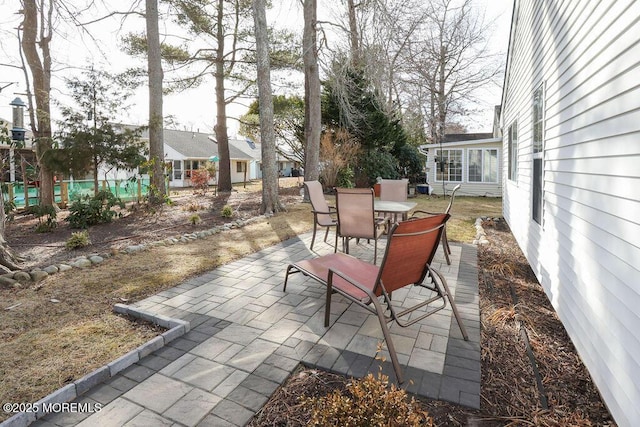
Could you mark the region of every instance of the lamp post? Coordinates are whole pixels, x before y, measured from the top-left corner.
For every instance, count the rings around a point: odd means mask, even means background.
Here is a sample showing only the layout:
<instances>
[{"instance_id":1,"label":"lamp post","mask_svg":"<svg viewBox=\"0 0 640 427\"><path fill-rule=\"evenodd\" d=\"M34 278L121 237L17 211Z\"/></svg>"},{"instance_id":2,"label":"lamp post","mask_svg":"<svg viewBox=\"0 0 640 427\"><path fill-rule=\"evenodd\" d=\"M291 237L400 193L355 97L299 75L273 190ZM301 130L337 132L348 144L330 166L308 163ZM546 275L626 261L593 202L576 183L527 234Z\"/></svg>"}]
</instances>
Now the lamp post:
<instances>
[{"instance_id":1,"label":"lamp post","mask_svg":"<svg viewBox=\"0 0 640 427\"><path fill-rule=\"evenodd\" d=\"M11 132L12 141L16 142L15 146L19 147L24 144L26 131L24 127L24 108L28 106L17 96L10 104L12 107L12 116L13 122ZM10 166L10 181L15 181L15 159L14 146L10 150L10 158L9 162ZM21 163L22 171L25 208L29 206L29 200L28 189L25 177L24 162Z\"/></svg>"},{"instance_id":2,"label":"lamp post","mask_svg":"<svg viewBox=\"0 0 640 427\"><path fill-rule=\"evenodd\" d=\"M18 97L17 97L8 105L12 105L13 120L13 124L11 132L12 134L12 140L17 141L25 141L25 135L26 131L24 128L24 109L27 105Z\"/></svg>"},{"instance_id":3,"label":"lamp post","mask_svg":"<svg viewBox=\"0 0 640 427\"><path fill-rule=\"evenodd\" d=\"M218 172L217 163L219 162L219 158L217 155L213 155L209 157L209 161L214 163L215 173L213 177L214 181L214 196L217 196L217 176Z\"/></svg>"}]
</instances>

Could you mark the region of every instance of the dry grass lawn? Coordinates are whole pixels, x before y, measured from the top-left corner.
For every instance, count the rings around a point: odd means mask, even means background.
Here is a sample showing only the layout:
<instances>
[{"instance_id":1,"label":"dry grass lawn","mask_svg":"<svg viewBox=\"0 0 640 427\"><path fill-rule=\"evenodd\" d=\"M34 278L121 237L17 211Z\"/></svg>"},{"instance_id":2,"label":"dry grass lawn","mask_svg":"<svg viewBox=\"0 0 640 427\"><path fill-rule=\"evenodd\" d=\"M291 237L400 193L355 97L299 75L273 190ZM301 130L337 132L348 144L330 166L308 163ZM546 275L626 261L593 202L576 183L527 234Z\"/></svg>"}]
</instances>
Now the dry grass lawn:
<instances>
[{"instance_id":1,"label":"dry grass lawn","mask_svg":"<svg viewBox=\"0 0 640 427\"><path fill-rule=\"evenodd\" d=\"M299 202L286 206L288 212L259 220L239 229L235 229L186 244L156 247L146 251L130 255L117 255L97 266L81 270L77 269L53 275L37 285L20 289L0 289L0 402L33 402L124 354L150 339L159 332L156 328L113 314L113 304L139 300L176 285L189 278L312 229L310 205ZM471 242L475 236L474 221L477 216L501 216L501 199L459 197L455 201L453 217L448 226L449 240ZM449 199L427 197L422 195L414 199L419 204L417 208L435 212L445 209ZM260 198L259 187L249 187L239 191L256 191L255 197ZM0 421L7 418L9 414L0 413Z\"/></svg>"}]
</instances>

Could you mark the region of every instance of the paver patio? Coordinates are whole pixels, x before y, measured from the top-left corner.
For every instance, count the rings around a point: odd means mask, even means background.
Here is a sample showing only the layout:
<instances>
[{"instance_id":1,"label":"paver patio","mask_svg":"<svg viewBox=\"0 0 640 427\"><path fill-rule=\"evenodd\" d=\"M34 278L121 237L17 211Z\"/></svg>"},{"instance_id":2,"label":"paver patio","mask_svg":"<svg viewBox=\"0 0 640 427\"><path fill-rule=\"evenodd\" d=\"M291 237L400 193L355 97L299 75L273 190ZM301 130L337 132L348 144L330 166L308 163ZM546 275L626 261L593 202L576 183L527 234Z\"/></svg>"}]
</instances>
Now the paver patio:
<instances>
[{"instance_id":1,"label":"paver patio","mask_svg":"<svg viewBox=\"0 0 640 427\"><path fill-rule=\"evenodd\" d=\"M376 355L383 340L377 317L334 294L331 309L331 327L323 327L325 287L301 274L291 276L286 293L282 289L286 266L291 262L332 252L332 246L318 242L310 252L311 233L307 233L223 266L134 304L137 309L190 322L190 331L140 360L78 398L77 403L102 403L101 411L94 413L68 413L48 414L31 425L44 426L96 426L240 426L245 425L300 363L310 366L358 377L381 371L394 379L394 373L385 350ZM447 265L440 247L433 264L445 275L471 340L464 341L449 307L405 329L393 324L390 329L406 379L402 387L418 395L449 401L476 408L480 407L480 334L476 247L452 244L452 265ZM394 302L419 298L423 288L413 287L394 292ZM365 260L374 258L370 243L352 246L351 253ZM386 240L379 242L381 253Z\"/></svg>"}]
</instances>

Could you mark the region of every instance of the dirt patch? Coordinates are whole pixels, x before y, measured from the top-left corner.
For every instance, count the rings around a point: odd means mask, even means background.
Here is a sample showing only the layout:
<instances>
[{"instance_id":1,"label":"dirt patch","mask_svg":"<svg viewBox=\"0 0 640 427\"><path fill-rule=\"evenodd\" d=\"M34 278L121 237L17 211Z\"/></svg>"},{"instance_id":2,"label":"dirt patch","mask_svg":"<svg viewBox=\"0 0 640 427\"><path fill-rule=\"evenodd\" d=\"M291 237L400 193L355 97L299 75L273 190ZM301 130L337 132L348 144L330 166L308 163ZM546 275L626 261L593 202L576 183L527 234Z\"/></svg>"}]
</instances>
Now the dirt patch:
<instances>
[{"instance_id":1,"label":"dirt patch","mask_svg":"<svg viewBox=\"0 0 640 427\"><path fill-rule=\"evenodd\" d=\"M243 186L237 186L231 193L220 193L216 195L211 191L204 194L195 192L191 189L172 190L170 196L171 204L151 209L142 204L130 203L125 210L117 210L121 216L108 223L89 227L90 246L71 250L65 248L65 243L77 229L72 229L65 219L69 214L68 210L61 211L57 216L57 227L47 233L36 233L38 220L34 215L21 213L16 214L14 220L8 223L6 233L6 242L26 260L20 265L25 270L64 262L79 256L96 253L114 253L128 246L152 242L204 230L230 222L259 216L261 197L255 192L261 189L260 182L253 182ZM296 178L280 178L280 200L285 204L297 202L301 200ZM233 209L233 218L227 218L221 215L221 211L227 204ZM195 214L199 217L197 221L191 221Z\"/></svg>"}]
</instances>

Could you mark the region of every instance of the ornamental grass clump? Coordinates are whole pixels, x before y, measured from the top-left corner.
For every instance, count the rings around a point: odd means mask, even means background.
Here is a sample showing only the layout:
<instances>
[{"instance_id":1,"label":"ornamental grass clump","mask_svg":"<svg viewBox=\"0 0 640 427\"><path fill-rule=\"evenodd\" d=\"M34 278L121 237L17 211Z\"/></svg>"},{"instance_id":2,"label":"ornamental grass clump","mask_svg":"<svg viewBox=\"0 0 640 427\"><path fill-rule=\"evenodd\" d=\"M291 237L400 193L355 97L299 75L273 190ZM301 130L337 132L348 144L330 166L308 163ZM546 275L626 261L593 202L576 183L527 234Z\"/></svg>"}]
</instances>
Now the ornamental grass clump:
<instances>
[{"instance_id":1,"label":"ornamental grass clump","mask_svg":"<svg viewBox=\"0 0 640 427\"><path fill-rule=\"evenodd\" d=\"M78 232L73 232L71 236L65 243L65 247L68 249L75 249L79 248L84 247L90 244L91 242L89 238L89 234L87 230L85 230Z\"/></svg>"},{"instance_id":2,"label":"ornamental grass clump","mask_svg":"<svg viewBox=\"0 0 640 427\"><path fill-rule=\"evenodd\" d=\"M365 427L433 426L433 421L414 399L407 400L406 390L398 388L395 384L389 385L388 377L379 373L377 377L370 373L366 377L354 380L348 384L345 391L335 390L326 396L301 399L301 404L311 411L310 425L319 426Z\"/></svg>"},{"instance_id":3,"label":"ornamental grass clump","mask_svg":"<svg viewBox=\"0 0 640 427\"><path fill-rule=\"evenodd\" d=\"M190 224L195 226L195 225L199 224L202 220L199 214L194 214L190 216L189 220Z\"/></svg>"},{"instance_id":4,"label":"ornamental grass clump","mask_svg":"<svg viewBox=\"0 0 640 427\"><path fill-rule=\"evenodd\" d=\"M227 205L225 205L222 210L221 213L222 217L229 218L231 218L233 215L233 210L231 206Z\"/></svg>"}]
</instances>

